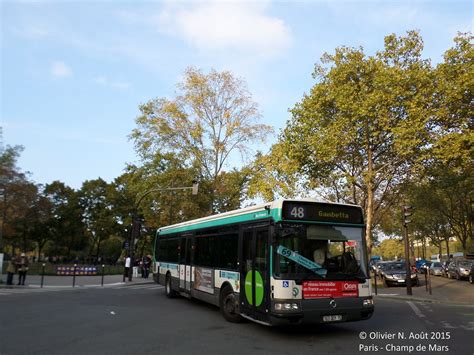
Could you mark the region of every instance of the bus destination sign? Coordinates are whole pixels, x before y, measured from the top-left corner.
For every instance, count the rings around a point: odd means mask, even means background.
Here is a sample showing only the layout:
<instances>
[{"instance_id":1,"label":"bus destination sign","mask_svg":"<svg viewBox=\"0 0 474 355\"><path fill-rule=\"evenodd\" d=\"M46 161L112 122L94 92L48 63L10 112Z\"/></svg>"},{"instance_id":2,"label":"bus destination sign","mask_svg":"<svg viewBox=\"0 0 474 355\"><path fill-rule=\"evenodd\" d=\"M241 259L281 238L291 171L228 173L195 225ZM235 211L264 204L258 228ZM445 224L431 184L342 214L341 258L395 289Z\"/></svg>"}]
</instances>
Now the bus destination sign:
<instances>
[{"instance_id":1,"label":"bus destination sign","mask_svg":"<svg viewBox=\"0 0 474 355\"><path fill-rule=\"evenodd\" d=\"M302 220L340 223L363 224L362 210L358 207L352 206L321 203L309 202L285 201L283 204L282 215L283 219L290 220Z\"/></svg>"}]
</instances>

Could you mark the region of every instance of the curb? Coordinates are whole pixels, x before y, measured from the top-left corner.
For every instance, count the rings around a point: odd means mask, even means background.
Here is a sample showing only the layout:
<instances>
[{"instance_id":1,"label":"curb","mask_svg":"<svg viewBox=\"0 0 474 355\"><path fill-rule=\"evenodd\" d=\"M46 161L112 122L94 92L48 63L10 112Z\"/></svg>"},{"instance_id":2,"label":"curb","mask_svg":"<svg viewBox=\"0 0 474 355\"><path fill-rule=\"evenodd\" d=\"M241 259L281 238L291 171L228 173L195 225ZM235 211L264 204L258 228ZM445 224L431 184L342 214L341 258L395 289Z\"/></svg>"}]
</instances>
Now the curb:
<instances>
[{"instance_id":1,"label":"curb","mask_svg":"<svg viewBox=\"0 0 474 355\"><path fill-rule=\"evenodd\" d=\"M387 299L402 301L411 301L427 303L438 304L442 304L454 306L467 306L474 307L473 303L465 302L453 302L431 299L416 297L414 297L406 295L386 295L382 294L374 295L376 294L372 295L376 298L380 298Z\"/></svg>"},{"instance_id":2,"label":"curb","mask_svg":"<svg viewBox=\"0 0 474 355\"><path fill-rule=\"evenodd\" d=\"M44 285L43 288L67 289L95 288L103 288L124 285L125 287L129 287L139 285L154 284L154 281L148 281L146 282L120 282L104 284L103 286L99 284L83 285L77 285L74 287L71 285ZM30 284L22 286L20 285L10 285L0 284L0 289L27 289L32 288L37 289L42 287L38 284Z\"/></svg>"}]
</instances>

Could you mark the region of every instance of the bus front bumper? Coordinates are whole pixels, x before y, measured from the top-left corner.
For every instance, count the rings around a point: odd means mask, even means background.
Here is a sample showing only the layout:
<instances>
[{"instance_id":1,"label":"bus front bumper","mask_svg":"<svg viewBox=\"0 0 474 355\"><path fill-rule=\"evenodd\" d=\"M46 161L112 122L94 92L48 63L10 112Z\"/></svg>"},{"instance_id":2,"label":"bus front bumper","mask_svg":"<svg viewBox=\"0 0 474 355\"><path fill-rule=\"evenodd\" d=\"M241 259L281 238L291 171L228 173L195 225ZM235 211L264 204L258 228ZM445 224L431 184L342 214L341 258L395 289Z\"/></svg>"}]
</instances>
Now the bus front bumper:
<instances>
[{"instance_id":1,"label":"bus front bumper","mask_svg":"<svg viewBox=\"0 0 474 355\"><path fill-rule=\"evenodd\" d=\"M272 301L272 311L270 317L270 323L275 325L282 324L322 323L331 323L355 321L369 319L373 314L374 310L373 297L362 297L360 298L326 298L298 300L276 300ZM291 309L283 310L276 310L276 308L286 308ZM275 305L279 303L283 306ZM284 306L288 304L291 306Z\"/></svg>"}]
</instances>

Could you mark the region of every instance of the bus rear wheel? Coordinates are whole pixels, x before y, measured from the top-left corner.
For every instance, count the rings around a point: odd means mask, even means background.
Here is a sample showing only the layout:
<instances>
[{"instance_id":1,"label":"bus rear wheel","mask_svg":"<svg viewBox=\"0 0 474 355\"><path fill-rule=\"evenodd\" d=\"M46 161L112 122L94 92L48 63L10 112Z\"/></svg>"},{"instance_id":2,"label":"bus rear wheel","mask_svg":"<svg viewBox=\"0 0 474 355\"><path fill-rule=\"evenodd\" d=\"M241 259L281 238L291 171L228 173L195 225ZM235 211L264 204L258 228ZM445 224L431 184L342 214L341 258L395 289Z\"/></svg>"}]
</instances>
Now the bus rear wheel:
<instances>
[{"instance_id":1,"label":"bus rear wheel","mask_svg":"<svg viewBox=\"0 0 474 355\"><path fill-rule=\"evenodd\" d=\"M171 277L169 273L166 275L165 286L165 293L168 298L172 298L176 297L176 292L172 289L171 282Z\"/></svg>"},{"instance_id":2,"label":"bus rear wheel","mask_svg":"<svg viewBox=\"0 0 474 355\"><path fill-rule=\"evenodd\" d=\"M220 309L223 316L227 321L234 323L238 323L242 321L242 317L240 316L238 298L234 293L231 287L227 286L221 291L220 300Z\"/></svg>"}]
</instances>

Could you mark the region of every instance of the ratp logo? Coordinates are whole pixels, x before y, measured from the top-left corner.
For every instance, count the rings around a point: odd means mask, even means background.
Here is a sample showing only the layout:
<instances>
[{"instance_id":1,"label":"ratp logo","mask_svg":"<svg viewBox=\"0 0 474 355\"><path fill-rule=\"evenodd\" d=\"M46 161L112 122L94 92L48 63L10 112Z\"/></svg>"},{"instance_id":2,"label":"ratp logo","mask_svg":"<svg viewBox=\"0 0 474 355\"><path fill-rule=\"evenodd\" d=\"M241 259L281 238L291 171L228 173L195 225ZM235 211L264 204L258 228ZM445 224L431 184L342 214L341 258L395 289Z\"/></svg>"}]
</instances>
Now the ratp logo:
<instances>
[{"instance_id":1,"label":"ratp logo","mask_svg":"<svg viewBox=\"0 0 474 355\"><path fill-rule=\"evenodd\" d=\"M343 287L344 291L355 291L357 289L357 285L356 284L344 283Z\"/></svg>"}]
</instances>

